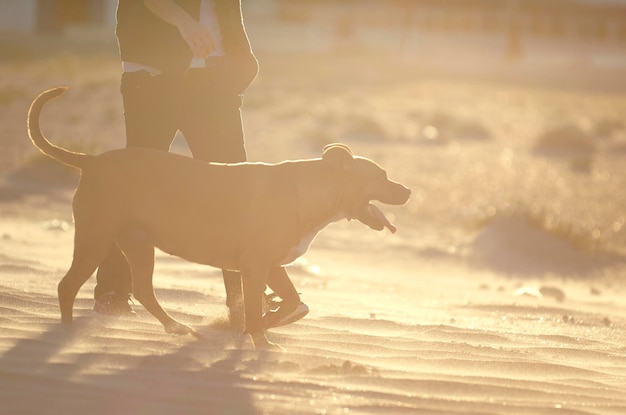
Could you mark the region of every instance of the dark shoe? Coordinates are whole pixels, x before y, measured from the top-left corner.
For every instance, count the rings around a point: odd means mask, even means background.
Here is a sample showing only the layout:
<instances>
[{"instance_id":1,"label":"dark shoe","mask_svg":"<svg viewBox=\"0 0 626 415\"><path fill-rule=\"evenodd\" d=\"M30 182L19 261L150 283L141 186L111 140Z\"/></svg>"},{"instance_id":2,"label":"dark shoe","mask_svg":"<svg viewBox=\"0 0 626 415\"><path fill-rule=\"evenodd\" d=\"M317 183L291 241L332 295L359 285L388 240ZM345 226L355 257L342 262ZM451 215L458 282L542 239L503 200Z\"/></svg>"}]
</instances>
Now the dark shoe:
<instances>
[{"instance_id":1,"label":"dark shoe","mask_svg":"<svg viewBox=\"0 0 626 415\"><path fill-rule=\"evenodd\" d=\"M301 302L297 308L293 312L288 315L284 317L275 324L274 327L278 327L290 324L295 322L301 319L306 316L309 312L309 307L305 303Z\"/></svg>"},{"instance_id":2,"label":"dark shoe","mask_svg":"<svg viewBox=\"0 0 626 415\"><path fill-rule=\"evenodd\" d=\"M266 329L274 327L278 327L290 324L295 322L301 319L306 316L309 312L309 307L305 303L301 302L295 310L289 314L275 321L274 322L275 318L272 318L272 313L275 313L277 311L271 311L264 314L264 324Z\"/></svg>"},{"instance_id":3,"label":"dark shoe","mask_svg":"<svg viewBox=\"0 0 626 415\"><path fill-rule=\"evenodd\" d=\"M107 293L106 293L97 298L94 307L94 311L100 314L112 316L132 315L136 317L136 313L132 309L130 295L119 295L112 291Z\"/></svg>"},{"instance_id":4,"label":"dark shoe","mask_svg":"<svg viewBox=\"0 0 626 415\"><path fill-rule=\"evenodd\" d=\"M293 323L301 319L308 314L309 308L305 303L301 302L297 308L290 314L276 321L272 321L269 324L269 320L273 320L270 316L278 310L282 304L282 300L274 293L267 294L264 294L263 301L263 305L262 309L266 326L265 328L278 327ZM229 306L229 318L230 324L233 329L243 329L245 325L244 308L243 302L238 302Z\"/></svg>"},{"instance_id":5,"label":"dark shoe","mask_svg":"<svg viewBox=\"0 0 626 415\"><path fill-rule=\"evenodd\" d=\"M264 294L263 311L265 323L265 328L278 327L290 324L299 320L306 316L309 312L309 308L305 303L301 302L293 312L276 321L272 321L271 315L276 312L282 306L282 300L274 293Z\"/></svg>"},{"instance_id":6,"label":"dark shoe","mask_svg":"<svg viewBox=\"0 0 626 415\"><path fill-rule=\"evenodd\" d=\"M276 311L280 307L282 300L273 292L268 294L264 292L262 310L264 314L270 311Z\"/></svg>"}]
</instances>

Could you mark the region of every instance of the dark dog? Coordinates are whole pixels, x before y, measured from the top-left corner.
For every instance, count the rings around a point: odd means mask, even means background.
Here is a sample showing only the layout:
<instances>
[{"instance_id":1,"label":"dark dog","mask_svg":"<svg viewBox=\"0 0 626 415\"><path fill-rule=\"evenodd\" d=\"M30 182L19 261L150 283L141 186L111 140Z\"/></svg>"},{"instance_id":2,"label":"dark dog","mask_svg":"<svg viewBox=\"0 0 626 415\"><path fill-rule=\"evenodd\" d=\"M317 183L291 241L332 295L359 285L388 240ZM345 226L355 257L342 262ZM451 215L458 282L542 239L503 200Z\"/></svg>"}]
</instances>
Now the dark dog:
<instances>
[{"instance_id":1,"label":"dark dog","mask_svg":"<svg viewBox=\"0 0 626 415\"><path fill-rule=\"evenodd\" d=\"M290 263L306 252L315 235L329 223L342 219L356 219L376 230L388 229L395 233L395 228L369 200L375 200L392 205L405 205L410 195L409 189L388 179L385 171L372 161L354 156L347 146L339 144L325 146L322 158L282 162L277 164L253 163L223 164L203 162L161 151L134 148L112 151L96 156L71 152L51 144L42 134L39 125L40 112L47 101L63 93L66 88L56 88L42 93L31 105L28 122L29 134L35 146L45 154L82 171L80 182L74 197L75 244L72 265L57 287L63 323L71 323L74 301L78 291L99 265L114 242L124 253L131 267L134 297L164 325L166 332L182 334L195 332L190 327L175 320L165 312L154 295L152 280L154 261L154 247L191 261L226 269L238 270L242 273L246 330L257 347L270 345L265 335L262 313L262 298L269 269Z\"/></svg>"}]
</instances>

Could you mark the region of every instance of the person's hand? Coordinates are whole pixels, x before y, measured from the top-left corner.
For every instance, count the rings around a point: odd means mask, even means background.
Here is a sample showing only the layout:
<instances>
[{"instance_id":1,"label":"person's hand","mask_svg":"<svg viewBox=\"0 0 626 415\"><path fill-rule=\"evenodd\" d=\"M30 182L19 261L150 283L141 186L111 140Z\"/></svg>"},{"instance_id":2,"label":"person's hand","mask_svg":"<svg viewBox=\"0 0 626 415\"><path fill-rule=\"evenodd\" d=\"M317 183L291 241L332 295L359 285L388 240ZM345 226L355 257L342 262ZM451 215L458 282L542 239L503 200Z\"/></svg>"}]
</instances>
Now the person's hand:
<instances>
[{"instance_id":1,"label":"person's hand","mask_svg":"<svg viewBox=\"0 0 626 415\"><path fill-rule=\"evenodd\" d=\"M179 32L189 47L195 57L200 58L206 58L215 48L215 42L209 30L204 26L198 22L192 19L188 19L183 23L178 25Z\"/></svg>"},{"instance_id":2,"label":"person's hand","mask_svg":"<svg viewBox=\"0 0 626 415\"><path fill-rule=\"evenodd\" d=\"M181 35L189 47L195 57L202 58L206 58L215 48L215 42L209 30L204 26L193 18L173 0L144 0L145 6L158 17L164 21L178 28Z\"/></svg>"}]
</instances>

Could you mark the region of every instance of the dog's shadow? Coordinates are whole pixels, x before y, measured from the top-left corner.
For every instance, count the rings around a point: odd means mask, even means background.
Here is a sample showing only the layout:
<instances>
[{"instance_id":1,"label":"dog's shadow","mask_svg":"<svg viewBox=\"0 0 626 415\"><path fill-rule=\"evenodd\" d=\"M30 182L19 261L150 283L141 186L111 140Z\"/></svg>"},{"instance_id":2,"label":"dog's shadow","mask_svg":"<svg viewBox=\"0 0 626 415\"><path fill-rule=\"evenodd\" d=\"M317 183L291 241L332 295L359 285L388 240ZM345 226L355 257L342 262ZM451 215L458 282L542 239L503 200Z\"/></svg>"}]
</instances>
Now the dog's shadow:
<instances>
[{"instance_id":1,"label":"dog's shadow","mask_svg":"<svg viewBox=\"0 0 626 415\"><path fill-rule=\"evenodd\" d=\"M255 414L262 412L255 407L252 394L254 380L250 370L257 372L265 370L262 355L253 350L247 337L234 331L219 322L196 328L201 338L173 336L160 332L160 326L151 322L130 322L129 327L122 321L113 321L109 324L94 312L76 318L71 328L63 327L57 320L45 322L44 329L38 335L17 340L0 358L0 381L4 384L0 396L7 408L20 408L21 413L34 413L49 409L53 413L114 413L118 414L227 413ZM130 330L123 335L117 337L114 330ZM94 352L89 352L89 345L96 343ZM55 303L57 299L51 297L46 302ZM154 341L147 339L153 332L155 337ZM254 362L253 369L246 362Z\"/></svg>"}]
</instances>

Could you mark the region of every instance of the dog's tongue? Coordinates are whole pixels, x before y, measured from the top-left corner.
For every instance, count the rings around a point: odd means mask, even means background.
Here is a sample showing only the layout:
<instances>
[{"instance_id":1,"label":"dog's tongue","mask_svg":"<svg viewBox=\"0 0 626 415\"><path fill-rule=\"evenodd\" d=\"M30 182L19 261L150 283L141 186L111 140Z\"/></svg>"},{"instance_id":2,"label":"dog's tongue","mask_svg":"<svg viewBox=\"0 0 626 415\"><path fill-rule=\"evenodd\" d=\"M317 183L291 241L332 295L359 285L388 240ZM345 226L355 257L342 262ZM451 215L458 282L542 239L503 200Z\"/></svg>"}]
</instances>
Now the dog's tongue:
<instances>
[{"instance_id":1,"label":"dog's tongue","mask_svg":"<svg viewBox=\"0 0 626 415\"><path fill-rule=\"evenodd\" d=\"M357 214L354 218L367 225L371 228L375 230L383 230L385 226L393 233L395 233L397 229L384 215L382 211L374 205L370 203L368 203L363 210Z\"/></svg>"}]
</instances>

